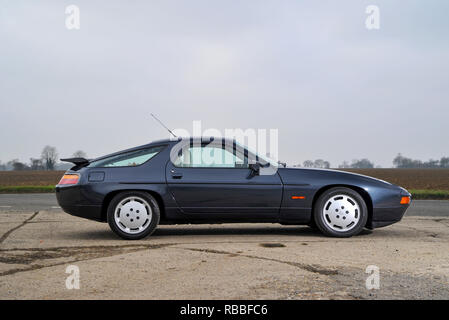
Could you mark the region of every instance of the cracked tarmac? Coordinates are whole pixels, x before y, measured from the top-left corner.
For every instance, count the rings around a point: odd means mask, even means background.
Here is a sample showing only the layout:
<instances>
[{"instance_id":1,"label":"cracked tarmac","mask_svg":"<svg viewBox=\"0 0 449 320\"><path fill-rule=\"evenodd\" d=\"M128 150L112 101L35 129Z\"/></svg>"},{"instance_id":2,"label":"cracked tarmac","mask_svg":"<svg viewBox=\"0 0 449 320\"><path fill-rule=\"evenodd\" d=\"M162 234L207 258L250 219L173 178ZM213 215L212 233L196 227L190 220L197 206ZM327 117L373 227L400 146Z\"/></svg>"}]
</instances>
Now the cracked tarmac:
<instances>
[{"instance_id":1,"label":"cracked tarmac","mask_svg":"<svg viewBox=\"0 0 449 320\"><path fill-rule=\"evenodd\" d=\"M70 216L59 210L34 212L0 211L0 299L449 299L449 217L405 217L401 222L389 227L363 232L359 236L348 239L328 238L305 226L283 226L276 224L236 224L160 226L152 236L139 241L124 241L114 235L107 225ZM80 270L80 290L70 290L65 287L67 265L77 265ZM378 266L380 271L380 290L366 290L365 283L368 275L365 271L368 265Z\"/></svg>"}]
</instances>

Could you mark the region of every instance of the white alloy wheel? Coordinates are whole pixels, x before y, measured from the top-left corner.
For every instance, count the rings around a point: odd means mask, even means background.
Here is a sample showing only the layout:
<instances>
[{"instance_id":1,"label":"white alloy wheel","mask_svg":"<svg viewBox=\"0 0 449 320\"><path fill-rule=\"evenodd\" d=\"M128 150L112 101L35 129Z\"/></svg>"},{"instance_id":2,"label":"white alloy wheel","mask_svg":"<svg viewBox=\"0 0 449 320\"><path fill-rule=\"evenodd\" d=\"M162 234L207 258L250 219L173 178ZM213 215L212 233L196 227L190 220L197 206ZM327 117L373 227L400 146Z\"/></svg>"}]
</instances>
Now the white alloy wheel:
<instances>
[{"instance_id":1,"label":"white alloy wheel","mask_svg":"<svg viewBox=\"0 0 449 320\"><path fill-rule=\"evenodd\" d=\"M360 205L355 199L348 195L344 194L337 194L339 195L334 195L327 200L322 210L323 220L328 227L333 230L337 232L344 232L352 230L358 223L360 218Z\"/></svg>"},{"instance_id":2,"label":"white alloy wheel","mask_svg":"<svg viewBox=\"0 0 449 320\"><path fill-rule=\"evenodd\" d=\"M120 230L128 234L135 234L140 233L147 229L150 226L152 218L152 211L151 207L148 202L144 199L140 197L136 196L130 196L120 201L115 208L114 215L114 219L117 226Z\"/></svg>"}]
</instances>

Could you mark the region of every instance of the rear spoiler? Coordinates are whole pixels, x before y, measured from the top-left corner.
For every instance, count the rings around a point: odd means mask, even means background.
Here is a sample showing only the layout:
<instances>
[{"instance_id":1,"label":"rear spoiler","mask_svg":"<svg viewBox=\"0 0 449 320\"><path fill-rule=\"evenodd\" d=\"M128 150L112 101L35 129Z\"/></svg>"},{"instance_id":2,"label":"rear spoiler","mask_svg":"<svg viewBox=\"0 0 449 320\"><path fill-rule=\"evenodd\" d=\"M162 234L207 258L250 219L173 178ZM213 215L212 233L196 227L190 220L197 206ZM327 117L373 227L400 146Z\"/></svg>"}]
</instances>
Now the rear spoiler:
<instances>
[{"instance_id":1,"label":"rear spoiler","mask_svg":"<svg viewBox=\"0 0 449 320\"><path fill-rule=\"evenodd\" d=\"M89 160L86 159L81 157L76 157L78 158L70 158L60 159L61 161L66 162L70 162L78 166L83 165L85 165L89 163Z\"/></svg>"}]
</instances>

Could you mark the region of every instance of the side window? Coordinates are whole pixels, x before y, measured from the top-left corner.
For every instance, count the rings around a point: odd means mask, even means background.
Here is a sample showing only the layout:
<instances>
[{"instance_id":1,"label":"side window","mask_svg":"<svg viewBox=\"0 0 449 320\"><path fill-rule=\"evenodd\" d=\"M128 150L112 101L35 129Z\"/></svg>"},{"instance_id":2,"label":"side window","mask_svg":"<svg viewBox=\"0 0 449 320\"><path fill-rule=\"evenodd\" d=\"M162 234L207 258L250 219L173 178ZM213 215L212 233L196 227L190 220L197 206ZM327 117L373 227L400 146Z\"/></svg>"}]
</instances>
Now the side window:
<instances>
[{"instance_id":1,"label":"side window","mask_svg":"<svg viewBox=\"0 0 449 320\"><path fill-rule=\"evenodd\" d=\"M158 146L160 147L155 147L128 152L116 155L109 157L90 163L87 167L120 167L137 166L142 164L149 160L162 150L165 146Z\"/></svg>"},{"instance_id":2,"label":"side window","mask_svg":"<svg viewBox=\"0 0 449 320\"><path fill-rule=\"evenodd\" d=\"M201 146L191 146L182 150L175 163L175 166L181 167L204 168L248 168L248 162L244 155L239 153L234 150L227 150L224 146L218 145L203 145Z\"/></svg>"}]
</instances>

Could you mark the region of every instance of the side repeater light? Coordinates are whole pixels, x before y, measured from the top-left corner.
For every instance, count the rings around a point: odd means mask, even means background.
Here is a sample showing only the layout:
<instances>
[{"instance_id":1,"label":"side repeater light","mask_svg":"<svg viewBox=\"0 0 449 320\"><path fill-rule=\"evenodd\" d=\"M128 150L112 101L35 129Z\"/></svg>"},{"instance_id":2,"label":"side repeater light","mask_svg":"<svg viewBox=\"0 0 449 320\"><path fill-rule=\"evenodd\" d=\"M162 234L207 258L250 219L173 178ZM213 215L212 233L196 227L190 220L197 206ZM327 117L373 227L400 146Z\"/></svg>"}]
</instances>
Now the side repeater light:
<instances>
[{"instance_id":1,"label":"side repeater light","mask_svg":"<svg viewBox=\"0 0 449 320\"><path fill-rule=\"evenodd\" d=\"M291 196L291 199L305 199L305 196Z\"/></svg>"},{"instance_id":2,"label":"side repeater light","mask_svg":"<svg viewBox=\"0 0 449 320\"><path fill-rule=\"evenodd\" d=\"M59 181L58 185L74 185L78 183L79 181L79 175L77 174L64 174L60 181Z\"/></svg>"}]
</instances>

